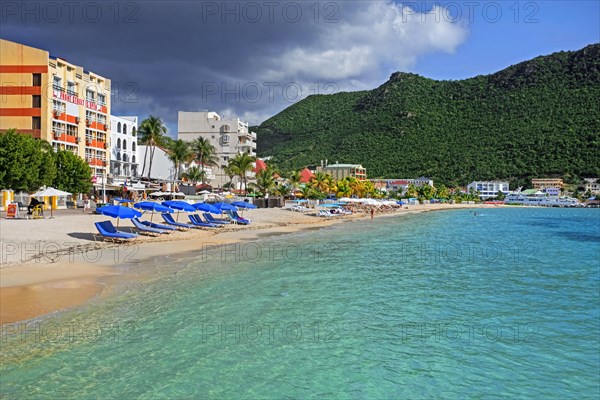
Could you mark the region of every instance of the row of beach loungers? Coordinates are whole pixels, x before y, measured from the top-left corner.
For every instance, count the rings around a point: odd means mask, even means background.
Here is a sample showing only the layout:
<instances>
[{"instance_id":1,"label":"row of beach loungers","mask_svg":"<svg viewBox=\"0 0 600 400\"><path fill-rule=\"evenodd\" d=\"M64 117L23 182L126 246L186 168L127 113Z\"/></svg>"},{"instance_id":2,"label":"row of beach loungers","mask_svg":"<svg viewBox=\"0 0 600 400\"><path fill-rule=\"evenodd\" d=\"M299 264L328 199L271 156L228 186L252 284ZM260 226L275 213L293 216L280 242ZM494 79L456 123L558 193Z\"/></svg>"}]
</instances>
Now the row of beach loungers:
<instances>
[{"instance_id":1,"label":"row of beach loungers","mask_svg":"<svg viewBox=\"0 0 600 400\"><path fill-rule=\"evenodd\" d=\"M138 233L120 231L114 226L110 220L94 223L101 237L106 240L117 241L128 241L136 238L141 234L157 236L171 233L177 230L185 230L207 228L209 229L222 227L226 225L233 224L246 225L250 224L250 220L243 218L235 211L229 210L225 212L229 219L216 219L209 213L203 213L204 220L199 214L189 214L190 223L177 222L168 212L161 215L165 223L155 223L148 221L143 221L138 218L133 218L132 222Z\"/></svg>"}]
</instances>

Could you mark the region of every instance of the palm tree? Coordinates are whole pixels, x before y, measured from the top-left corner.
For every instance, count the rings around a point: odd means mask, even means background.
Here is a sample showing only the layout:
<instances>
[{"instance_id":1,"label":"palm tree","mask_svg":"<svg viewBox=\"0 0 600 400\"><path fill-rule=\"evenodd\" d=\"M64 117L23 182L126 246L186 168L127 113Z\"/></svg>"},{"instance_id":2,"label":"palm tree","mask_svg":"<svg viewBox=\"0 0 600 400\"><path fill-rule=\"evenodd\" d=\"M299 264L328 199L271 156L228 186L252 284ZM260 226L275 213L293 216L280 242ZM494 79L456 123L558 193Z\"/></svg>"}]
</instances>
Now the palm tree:
<instances>
[{"instance_id":1,"label":"palm tree","mask_svg":"<svg viewBox=\"0 0 600 400\"><path fill-rule=\"evenodd\" d=\"M291 173L289 178L288 180L290 184L291 184L293 189L295 189L299 187L301 178L301 175L299 171L295 171Z\"/></svg>"},{"instance_id":2,"label":"palm tree","mask_svg":"<svg viewBox=\"0 0 600 400\"><path fill-rule=\"evenodd\" d=\"M275 194L282 197L284 199L292 193L292 187L288 185L279 185L275 191Z\"/></svg>"},{"instance_id":3,"label":"palm tree","mask_svg":"<svg viewBox=\"0 0 600 400\"><path fill-rule=\"evenodd\" d=\"M236 155L233 159L230 160L229 165L233 170L239 176L242 183L244 187L244 194L246 193L247 187L247 173L251 171L253 167L253 163L256 161L255 158L245 153Z\"/></svg>"},{"instance_id":4,"label":"palm tree","mask_svg":"<svg viewBox=\"0 0 600 400\"><path fill-rule=\"evenodd\" d=\"M190 183L191 183L195 186L197 182L203 180L206 174L206 173L196 166L195 166L188 168L187 172L186 172L181 175L190 181Z\"/></svg>"},{"instance_id":5,"label":"palm tree","mask_svg":"<svg viewBox=\"0 0 600 400\"><path fill-rule=\"evenodd\" d=\"M342 197L348 197L352 195L352 189L351 189L349 181L346 179L342 179L337 182L337 197L341 198Z\"/></svg>"},{"instance_id":6,"label":"palm tree","mask_svg":"<svg viewBox=\"0 0 600 400\"><path fill-rule=\"evenodd\" d=\"M167 129L160 118L151 115L146 119L141 122L138 131L138 139L140 144L146 145L146 148L144 158L144 165L141 176L143 176L146 164L146 158L149 148L150 150L150 156L148 174L148 179L150 179L152 164L155 148L158 145L163 145L165 134L167 133Z\"/></svg>"},{"instance_id":7,"label":"palm tree","mask_svg":"<svg viewBox=\"0 0 600 400\"><path fill-rule=\"evenodd\" d=\"M209 166L214 167L218 166L218 159L216 155L216 151L215 147L211 144L209 140L203 137L199 137L191 142L190 146L196 160L200 165L202 172L206 171L204 170L205 166ZM202 174L204 175L202 183L206 183L204 181L206 174Z\"/></svg>"},{"instance_id":8,"label":"palm tree","mask_svg":"<svg viewBox=\"0 0 600 400\"><path fill-rule=\"evenodd\" d=\"M331 179L329 175L323 172L317 172L313 178L311 180L311 187L320 191L324 193L328 193L331 185Z\"/></svg>"},{"instance_id":9,"label":"palm tree","mask_svg":"<svg viewBox=\"0 0 600 400\"><path fill-rule=\"evenodd\" d=\"M189 142L187 142L181 139L172 142L170 145L168 150L169 152L168 158L173 163L175 167L176 173L173 178L173 184L175 180L180 178L180 172L182 163L189 161L192 156L192 153L189 146Z\"/></svg>"},{"instance_id":10,"label":"palm tree","mask_svg":"<svg viewBox=\"0 0 600 400\"><path fill-rule=\"evenodd\" d=\"M256 178L257 180L256 185L263 194L265 198L268 193L275 185L275 180L273 176L274 172L272 166L267 166L267 168L263 169L256 174Z\"/></svg>"},{"instance_id":11,"label":"palm tree","mask_svg":"<svg viewBox=\"0 0 600 400\"><path fill-rule=\"evenodd\" d=\"M237 174L235 167L231 165L224 165L222 167L224 174L228 176L229 178L229 183L225 185L230 188L231 188L233 180L233 179Z\"/></svg>"}]
</instances>

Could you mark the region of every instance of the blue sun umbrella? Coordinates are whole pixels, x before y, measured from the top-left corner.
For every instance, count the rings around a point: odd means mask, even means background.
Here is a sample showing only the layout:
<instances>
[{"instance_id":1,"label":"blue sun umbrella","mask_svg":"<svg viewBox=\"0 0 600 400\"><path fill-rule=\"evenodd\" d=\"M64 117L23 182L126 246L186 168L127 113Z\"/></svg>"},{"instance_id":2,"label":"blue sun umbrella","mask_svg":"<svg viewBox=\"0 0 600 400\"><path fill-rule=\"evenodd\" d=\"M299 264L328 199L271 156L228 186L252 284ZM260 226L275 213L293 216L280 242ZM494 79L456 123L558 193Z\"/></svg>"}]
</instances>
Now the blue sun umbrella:
<instances>
[{"instance_id":1,"label":"blue sun umbrella","mask_svg":"<svg viewBox=\"0 0 600 400\"><path fill-rule=\"evenodd\" d=\"M228 210L233 211L237 211L237 207L234 206L227 203L221 202L217 203L215 203L214 206L215 207L220 210L222 211L226 211Z\"/></svg>"},{"instance_id":2,"label":"blue sun umbrella","mask_svg":"<svg viewBox=\"0 0 600 400\"><path fill-rule=\"evenodd\" d=\"M221 210L208 203L197 203L192 205L198 210L208 212L215 214L222 214Z\"/></svg>"},{"instance_id":3,"label":"blue sun umbrella","mask_svg":"<svg viewBox=\"0 0 600 400\"><path fill-rule=\"evenodd\" d=\"M172 200L168 201L163 201L162 204L163 205L175 210L177 210L176 219L177 221L178 219L179 211L194 212L196 211L196 208L188 203L183 201L177 200Z\"/></svg>"},{"instance_id":4,"label":"blue sun umbrella","mask_svg":"<svg viewBox=\"0 0 600 400\"><path fill-rule=\"evenodd\" d=\"M151 223L152 221L154 212L169 213L173 212L174 211L170 208L155 202L150 201L147 201L143 202L139 202L134 204L134 207L145 211L152 211L151 216Z\"/></svg>"},{"instance_id":5,"label":"blue sun umbrella","mask_svg":"<svg viewBox=\"0 0 600 400\"><path fill-rule=\"evenodd\" d=\"M258 208L254 205L247 202L239 201L235 202L232 202L231 205L241 208L250 209L254 209Z\"/></svg>"},{"instance_id":6,"label":"blue sun umbrella","mask_svg":"<svg viewBox=\"0 0 600 400\"><path fill-rule=\"evenodd\" d=\"M95 210L102 215L106 215L117 219L117 227L120 219L130 219L142 216L141 212L135 210L131 208L118 205L111 205L109 206L102 207Z\"/></svg>"}]
</instances>

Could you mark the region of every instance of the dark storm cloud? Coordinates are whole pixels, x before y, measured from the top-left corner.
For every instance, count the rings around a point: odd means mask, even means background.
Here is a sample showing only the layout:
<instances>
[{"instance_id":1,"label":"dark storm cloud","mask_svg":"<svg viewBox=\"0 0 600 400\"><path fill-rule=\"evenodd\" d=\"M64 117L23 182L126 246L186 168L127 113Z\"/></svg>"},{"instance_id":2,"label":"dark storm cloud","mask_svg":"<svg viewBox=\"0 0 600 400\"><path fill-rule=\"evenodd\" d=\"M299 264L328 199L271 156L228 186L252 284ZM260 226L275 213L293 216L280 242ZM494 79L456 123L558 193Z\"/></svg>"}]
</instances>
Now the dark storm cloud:
<instances>
[{"instance_id":1,"label":"dark storm cloud","mask_svg":"<svg viewBox=\"0 0 600 400\"><path fill-rule=\"evenodd\" d=\"M146 116L154 113L166 120L174 135L176 128L177 111L206 109L237 114L253 123L258 123L308 94L362 88L385 77L389 71L380 66L392 64L395 70L414 61L415 56L428 51L451 51L463 40L461 27L450 24L435 26L441 30L428 41L408 45L410 35L419 35L427 26L412 23L396 4L389 2L327 2L273 1L257 2L235 1L120 1L13 2L4 0L1 5L2 38L41 48L111 79L113 83L113 114ZM394 49L404 39L405 46Z\"/></svg>"}]
</instances>

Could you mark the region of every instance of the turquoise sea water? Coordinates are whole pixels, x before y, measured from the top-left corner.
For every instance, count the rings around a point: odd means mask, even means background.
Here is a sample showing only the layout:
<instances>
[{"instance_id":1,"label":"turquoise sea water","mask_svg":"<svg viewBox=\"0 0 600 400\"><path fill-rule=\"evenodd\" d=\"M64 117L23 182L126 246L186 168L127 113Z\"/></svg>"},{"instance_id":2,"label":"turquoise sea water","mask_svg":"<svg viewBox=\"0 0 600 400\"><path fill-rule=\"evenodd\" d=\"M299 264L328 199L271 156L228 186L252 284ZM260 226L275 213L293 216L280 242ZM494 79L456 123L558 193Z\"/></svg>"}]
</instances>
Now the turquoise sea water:
<instances>
[{"instance_id":1,"label":"turquoise sea water","mask_svg":"<svg viewBox=\"0 0 600 400\"><path fill-rule=\"evenodd\" d=\"M143 283L130 282L117 287L114 295L81 308L21 324L2 327L0 397L4 399L153 399L170 398L235 399L284 398L288 399L495 398L597 398L600 393L600 210L498 208L478 211L459 210L345 223L332 228L270 238L224 247L207 247L206 256L191 254L150 261L130 267L155 271L157 279Z\"/></svg>"}]
</instances>

